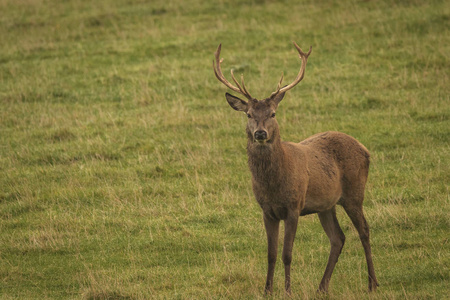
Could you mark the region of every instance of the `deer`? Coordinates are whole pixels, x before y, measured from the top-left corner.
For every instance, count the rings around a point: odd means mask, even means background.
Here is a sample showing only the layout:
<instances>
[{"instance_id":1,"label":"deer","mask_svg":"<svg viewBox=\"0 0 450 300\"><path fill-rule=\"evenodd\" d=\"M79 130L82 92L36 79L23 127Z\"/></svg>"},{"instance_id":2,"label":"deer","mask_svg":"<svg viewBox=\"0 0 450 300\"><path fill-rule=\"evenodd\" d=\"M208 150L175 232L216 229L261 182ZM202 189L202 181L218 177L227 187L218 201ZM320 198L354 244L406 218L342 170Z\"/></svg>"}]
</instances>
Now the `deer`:
<instances>
[{"instance_id":1,"label":"deer","mask_svg":"<svg viewBox=\"0 0 450 300\"><path fill-rule=\"evenodd\" d=\"M273 291L273 280L278 250L279 228L280 221L284 222L284 237L282 255L285 277L285 292L291 295L291 271L292 253L299 217L311 214L317 214L330 243L330 252L325 271L318 288L318 292L328 293L330 279L345 242L345 236L336 218L336 205L342 206L352 222L357 231L364 250L368 272L368 291L375 291L379 285L375 274L369 237L369 227L363 212L363 202L370 161L369 151L356 139L344 133L333 131L318 133L298 143L281 141L279 126L275 117L278 106L287 92L298 84L304 77L308 58L312 50L312 46L306 54L293 42L301 60L300 71L293 82L282 87L283 75L278 83L276 90L267 98L259 100L251 96L245 85L243 74L239 83L231 68L231 77L236 85L230 83L221 72L221 43L214 54L213 67L216 78L228 88L244 96L246 101L227 92L225 96L228 103L234 110L244 112L248 119L246 128L248 165L251 173L251 180L253 193L262 211L267 240L268 264L266 281L264 291L270 295Z\"/></svg>"}]
</instances>

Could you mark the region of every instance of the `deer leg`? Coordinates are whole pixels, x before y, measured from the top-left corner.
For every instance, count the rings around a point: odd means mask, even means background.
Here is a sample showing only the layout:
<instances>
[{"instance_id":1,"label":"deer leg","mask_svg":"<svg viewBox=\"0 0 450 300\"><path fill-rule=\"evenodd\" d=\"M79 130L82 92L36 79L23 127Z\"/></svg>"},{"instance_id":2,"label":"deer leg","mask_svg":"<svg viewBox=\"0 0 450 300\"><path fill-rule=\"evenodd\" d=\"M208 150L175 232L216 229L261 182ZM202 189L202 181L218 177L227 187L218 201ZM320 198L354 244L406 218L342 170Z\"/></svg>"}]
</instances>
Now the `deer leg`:
<instances>
[{"instance_id":1,"label":"deer leg","mask_svg":"<svg viewBox=\"0 0 450 300\"><path fill-rule=\"evenodd\" d=\"M329 239L331 247L328 262L322 279L318 290L322 292L328 292L328 288L330 280L332 274L339 257L342 249L345 242L345 236L340 227L338 221L336 217L336 211L335 206L333 208L327 211L322 212L318 213L319 218L322 226Z\"/></svg>"},{"instance_id":2,"label":"deer leg","mask_svg":"<svg viewBox=\"0 0 450 300\"><path fill-rule=\"evenodd\" d=\"M344 208L358 232L360 239L364 249L368 270L368 281L369 281L368 285L369 291L375 291L378 285L378 283L375 274L372 258L371 248L369 238L369 227L365 218L363 212L362 206L349 207L344 206Z\"/></svg>"},{"instance_id":3,"label":"deer leg","mask_svg":"<svg viewBox=\"0 0 450 300\"><path fill-rule=\"evenodd\" d=\"M278 245L279 227L279 220L275 220L268 216L264 215L264 223L266 231L268 244L268 269L266 282L265 287L265 294L271 294L273 290L273 280L275 267L277 256Z\"/></svg>"},{"instance_id":4,"label":"deer leg","mask_svg":"<svg viewBox=\"0 0 450 300\"><path fill-rule=\"evenodd\" d=\"M283 245L282 259L284 264L285 270L285 289L288 294L292 293L291 292L290 281L290 269L292 258L292 251L298 223L298 219L299 215L296 211L289 213L288 218L284 221L285 225L284 246Z\"/></svg>"}]
</instances>

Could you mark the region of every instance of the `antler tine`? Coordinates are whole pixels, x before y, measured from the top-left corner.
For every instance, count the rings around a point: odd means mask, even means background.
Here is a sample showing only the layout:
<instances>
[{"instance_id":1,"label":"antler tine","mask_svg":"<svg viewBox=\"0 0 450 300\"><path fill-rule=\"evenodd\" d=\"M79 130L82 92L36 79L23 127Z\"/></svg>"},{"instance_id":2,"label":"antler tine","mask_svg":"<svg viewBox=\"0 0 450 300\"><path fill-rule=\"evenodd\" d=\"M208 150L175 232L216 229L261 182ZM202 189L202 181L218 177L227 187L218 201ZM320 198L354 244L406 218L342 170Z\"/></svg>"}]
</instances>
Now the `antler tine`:
<instances>
[{"instance_id":1,"label":"antler tine","mask_svg":"<svg viewBox=\"0 0 450 300\"><path fill-rule=\"evenodd\" d=\"M215 60L213 60L213 67L215 75L218 80L224 84L229 88L237 92L240 92L240 90L227 81L223 74L221 70L220 65L223 61L223 59L220 59L221 45L220 43L215 53Z\"/></svg>"},{"instance_id":2,"label":"antler tine","mask_svg":"<svg viewBox=\"0 0 450 300\"><path fill-rule=\"evenodd\" d=\"M236 92L240 93L246 97L247 99L252 100L253 98L249 93L246 88L244 84L243 77L242 78L242 86L238 83L234 76L233 71L232 69L231 71L231 75L233 80L236 84L239 87L236 87L229 82L222 73L220 65L223 60L224 59L220 59L221 45L220 43L215 53L215 62L213 59L213 67L215 75L219 81L223 83L226 86Z\"/></svg>"},{"instance_id":3,"label":"antler tine","mask_svg":"<svg viewBox=\"0 0 450 300\"><path fill-rule=\"evenodd\" d=\"M293 42L295 47L297 50L302 61L301 67L299 72L295 80L290 84L282 88L278 88L281 84L281 79L277 89L278 90L273 93L272 93L271 97L275 97L278 93L283 93L289 90L299 83L303 78L305 73L306 65L309 56L312 50L312 46L310 46L308 53L304 53L298 45L294 42Z\"/></svg>"},{"instance_id":4,"label":"antler tine","mask_svg":"<svg viewBox=\"0 0 450 300\"><path fill-rule=\"evenodd\" d=\"M249 93L246 87L244 81L244 77L242 73L241 76L242 87L244 91L249 98L247 99L254 99Z\"/></svg>"},{"instance_id":5,"label":"antler tine","mask_svg":"<svg viewBox=\"0 0 450 300\"><path fill-rule=\"evenodd\" d=\"M239 89L241 94L242 93L245 96L250 100L254 99L253 98L249 93L245 86L243 74L241 74L241 79L242 87L237 80L234 75L234 71L235 70L231 69L231 75L233 80Z\"/></svg>"},{"instance_id":6,"label":"antler tine","mask_svg":"<svg viewBox=\"0 0 450 300\"><path fill-rule=\"evenodd\" d=\"M281 78L277 86L277 87L276 91L271 94L270 98L272 98L276 96L279 92L281 87L282 82L284 77L283 78L283 74L282 72Z\"/></svg>"},{"instance_id":7,"label":"antler tine","mask_svg":"<svg viewBox=\"0 0 450 300\"><path fill-rule=\"evenodd\" d=\"M300 55L301 58L302 56L306 57L306 59L308 58L312 50L312 46L310 46L310 48L308 52L308 53L305 54L298 45L299 44L296 44L295 40L293 43Z\"/></svg>"}]
</instances>

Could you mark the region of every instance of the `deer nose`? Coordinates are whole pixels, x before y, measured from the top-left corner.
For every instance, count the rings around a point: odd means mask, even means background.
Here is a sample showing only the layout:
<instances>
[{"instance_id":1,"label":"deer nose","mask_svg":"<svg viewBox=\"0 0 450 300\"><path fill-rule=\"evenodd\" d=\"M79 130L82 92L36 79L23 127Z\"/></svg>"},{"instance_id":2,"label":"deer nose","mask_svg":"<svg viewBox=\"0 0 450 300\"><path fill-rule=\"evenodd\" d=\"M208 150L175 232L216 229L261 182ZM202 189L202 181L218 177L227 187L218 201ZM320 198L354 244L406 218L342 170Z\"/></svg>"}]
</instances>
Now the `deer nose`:
<instances>
[{"instance_id":1,"label":"deer nose","mask_svg":"<svg viewBox=\"0 0 450 300\"><path fill-rule=\"evenodd\" d=\"M259 141L263 141L267 139L267 132L263 130L257 130L254 134L255 140Z\"/></svg>"}]
</instances>

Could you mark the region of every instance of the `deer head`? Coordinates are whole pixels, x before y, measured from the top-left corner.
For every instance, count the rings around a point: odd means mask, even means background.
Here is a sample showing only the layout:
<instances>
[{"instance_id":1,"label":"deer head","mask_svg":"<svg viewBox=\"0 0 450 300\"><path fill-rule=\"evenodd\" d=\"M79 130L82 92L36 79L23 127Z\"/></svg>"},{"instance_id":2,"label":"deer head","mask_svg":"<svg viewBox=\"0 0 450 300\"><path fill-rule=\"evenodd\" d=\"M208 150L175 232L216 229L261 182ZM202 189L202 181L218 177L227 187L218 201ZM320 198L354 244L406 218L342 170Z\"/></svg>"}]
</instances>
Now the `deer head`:
<instances>
[{"instance_id":1,"label":"deer head","mask_svg":"<svg viewBox=\"0 0 450 300\"><path fill-rule=\"evenodd\" d=\"M241 85L236 79L231 69L231 76L236 86L230 83L224 76L221 70L220 65L224 59L220 59L221 43L218 47L215 53L215 59L213 62L214 71L217 79L230 89L245 96L249 100L246 101L230 94L226 92L226 100L233 109L246 113L248 118L247 129L249 140L261 144L272 143L275 139L279 137L279 133L278 124L275 118L276 110L279 104L283 98L286 92L295 86L303 79L305 72L307 60L312 50L311 46L308 53L304 53L295 42L293 43L296 48L302 61L300 70L295 80L290 84L282 87L283 75L281 78L275 91L267 98L262 100L258 100L252 97L245 86L243 75L241 78Z\"/></svg>"}]
</instances>

